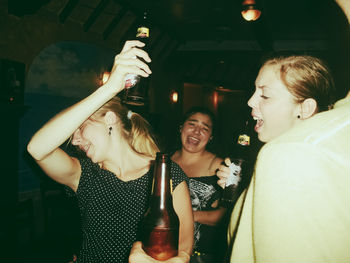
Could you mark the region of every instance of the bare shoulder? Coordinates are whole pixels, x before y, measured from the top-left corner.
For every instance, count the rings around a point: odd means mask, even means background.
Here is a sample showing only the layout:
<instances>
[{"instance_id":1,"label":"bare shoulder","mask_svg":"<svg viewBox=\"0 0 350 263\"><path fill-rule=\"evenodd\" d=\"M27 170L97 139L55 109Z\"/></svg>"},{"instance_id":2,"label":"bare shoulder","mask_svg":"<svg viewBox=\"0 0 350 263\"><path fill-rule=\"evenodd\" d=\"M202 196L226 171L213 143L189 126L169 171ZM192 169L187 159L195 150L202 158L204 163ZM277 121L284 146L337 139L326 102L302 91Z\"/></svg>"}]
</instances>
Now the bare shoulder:
<instances>
[{"instance_id":1,"label":"bare shoulder","mask_svg":"<svg viewBox=\"0 0 350 263\"><path fill-rule=\"evenodd\" d=\"M180 151L179 150L177 151L171 156L171 160L177 163L179 162L179 159L181 155L180 156Z\"/></svg>"},{"instance_id":2,"label":"bare shoulder","mask_svg":"<svg viewBox=\"0 0 350 263\"><path fill-rule=\"evenodd\" d=\"M209 169L210 171L215 173L215 172L220 166L223 161L223 159L213 154L212 155L212 161L211 161Z\"/></svg>"}]
</instances>

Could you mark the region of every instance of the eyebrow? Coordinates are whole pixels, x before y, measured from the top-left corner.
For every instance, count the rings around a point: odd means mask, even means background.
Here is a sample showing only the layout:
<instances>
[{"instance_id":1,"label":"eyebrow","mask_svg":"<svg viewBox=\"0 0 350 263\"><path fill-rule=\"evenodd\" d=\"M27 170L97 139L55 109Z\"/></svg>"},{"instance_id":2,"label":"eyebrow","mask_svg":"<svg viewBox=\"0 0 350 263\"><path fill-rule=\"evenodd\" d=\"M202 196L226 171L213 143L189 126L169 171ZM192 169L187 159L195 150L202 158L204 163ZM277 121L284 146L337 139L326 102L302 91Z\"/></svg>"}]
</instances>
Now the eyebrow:
<instances>
[{"instance_id":1,"label":"eyebrow","mask_svg":"<svg viewBox=\"0 0 350 263\"><path fill-rule=\"evenodd\" d=\"M268 86L264 85L260 85L256 87L260 89L268 88Z\"/></svg>"},{"instance_id":2,"label":"eyebrow","mask_svg":"<svg viewBox=\"0 0 350 263\"><path fill-rule=\"evenodd\" d=\"M187 120L187 121L191 122L189 121L198 123L200 122L196 119L191 119L191 118ZM205 124L203 125L209 128L212 128L212 125L209 125L204 122L201 123Z\"/></svg>"}]
</instances>

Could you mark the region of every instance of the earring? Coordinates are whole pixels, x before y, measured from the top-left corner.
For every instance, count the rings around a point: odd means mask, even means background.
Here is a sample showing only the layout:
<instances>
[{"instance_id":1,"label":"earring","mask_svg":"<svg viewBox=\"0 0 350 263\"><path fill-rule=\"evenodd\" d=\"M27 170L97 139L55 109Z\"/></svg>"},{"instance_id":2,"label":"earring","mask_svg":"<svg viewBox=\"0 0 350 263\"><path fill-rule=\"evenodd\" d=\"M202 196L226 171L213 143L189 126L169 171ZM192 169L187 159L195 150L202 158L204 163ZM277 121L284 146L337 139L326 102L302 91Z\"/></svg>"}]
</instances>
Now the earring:
<instances>
[{"instance_id":1,"label":"earring","mask_svg":"<svg viewBox=\"0 0 350 263\"><path fill-rule=\"evenodd\" d=\"M297 115L297 117L299 120L301 116L299 115Z\"/></svg>"},{"instance_id":2,"label":"earring","mask_svg":"<svg viewBox=\"0 0 350 263\"><path fill-rule=\"evenodd\" d=\"M111 135L112 127L109 127L109 133L107 134Z\"/></svg>"}]
</instances>

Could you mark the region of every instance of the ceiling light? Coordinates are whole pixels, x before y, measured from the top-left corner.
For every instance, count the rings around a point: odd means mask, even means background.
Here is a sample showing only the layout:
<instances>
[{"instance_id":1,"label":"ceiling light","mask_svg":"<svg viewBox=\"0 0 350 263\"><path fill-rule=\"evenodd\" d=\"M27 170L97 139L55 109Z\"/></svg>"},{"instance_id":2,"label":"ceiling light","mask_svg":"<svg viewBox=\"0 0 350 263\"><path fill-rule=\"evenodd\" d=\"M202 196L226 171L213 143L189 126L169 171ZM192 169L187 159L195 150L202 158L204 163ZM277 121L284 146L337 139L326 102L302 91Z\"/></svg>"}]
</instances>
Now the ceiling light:
<instances>
[{"instance_id":1,"label":"ceiling light","mask_svg":"<svg viewBox=\"0 0 350 263\"><path fill-rule=\"evenodd\" d=\"M243 17L246 21L254 21L258 19L260 17L261 13L261 12L257 6L255 0L243 0L241 13Z\"/></svg>"},{"instance_id":2,"label":"ceiling light","mask_svg":"<svg viewBox=\"0 0 350 263\"><path fill-rule=\"evenodd\" d=\"M178 93L176 91L172 91L171 96L171 100L173 103L177 103L178 99Z\"/></svg>"}]
</instances>

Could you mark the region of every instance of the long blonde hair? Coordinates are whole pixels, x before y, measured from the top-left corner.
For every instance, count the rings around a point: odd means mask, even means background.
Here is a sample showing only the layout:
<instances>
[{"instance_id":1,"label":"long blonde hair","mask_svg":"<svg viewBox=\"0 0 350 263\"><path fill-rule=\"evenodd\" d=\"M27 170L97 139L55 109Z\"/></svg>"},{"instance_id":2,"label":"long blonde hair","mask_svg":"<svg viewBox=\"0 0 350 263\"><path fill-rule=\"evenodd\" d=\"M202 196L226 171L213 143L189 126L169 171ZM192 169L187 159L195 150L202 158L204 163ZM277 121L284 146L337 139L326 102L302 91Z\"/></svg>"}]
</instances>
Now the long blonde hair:
<instances>
[{"instance_id":1,"label":"long blonde hair","mask_svg":"<svg viewBox=\"0 0 350 263\"><path fill-rule=\"evenodd\" d=\"M131 111L121 103L120 98L116 97L107 102L90 117L90 119L95 120L99 120L104 117L107 112L110 111L114 112L120 120L122 128L122 137L127 141L129 145L134 151L138 153L146 156L155 158L157 152L159 152L159 149L155 141L150 124L139 114Z\"/></svg>"}]
</instances>

